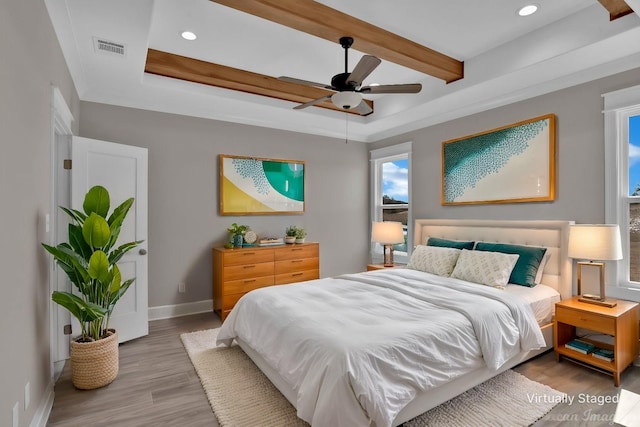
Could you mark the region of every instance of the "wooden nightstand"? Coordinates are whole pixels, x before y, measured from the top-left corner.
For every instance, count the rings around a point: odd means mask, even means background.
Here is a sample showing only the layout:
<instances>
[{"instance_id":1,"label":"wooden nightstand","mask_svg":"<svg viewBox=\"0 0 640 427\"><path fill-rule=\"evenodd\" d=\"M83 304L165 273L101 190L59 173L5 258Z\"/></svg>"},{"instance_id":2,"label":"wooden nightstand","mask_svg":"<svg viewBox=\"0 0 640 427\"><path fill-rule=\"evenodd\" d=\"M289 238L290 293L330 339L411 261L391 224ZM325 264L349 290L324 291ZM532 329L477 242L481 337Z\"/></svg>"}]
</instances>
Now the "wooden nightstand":
<instances>
[{"instance_id":1,"label":"wooden nightstand","mask_svg":"<svg viewBox=\"0 0 640 427\"><path fill-rule=\"evenodd\" d=\"M575 296L574 298L556 303L554 330L554 347L557 361L560 361L563 357L587 367L612 375L616 388L620 383L620 375L624 369L634 361L638 354L638 303L618 300L616 306L611 308L580 302ZM609 349L614 351L614 360L610 362L596 358L590 354L584 354L565 347L566 343L576 338L576 326L600 334L606 334L613 337L613 345L582 337L581 341L588 341L601 348Z\"/></svg>"},{"instance_id":2,"label":"wooden nightstand","mask_svg":"<svg viewBox=\"0 0 640 427\"><path fill-rule=\"evenodd\" d=\"M402 264L394 263L394 265L392 266L386 266L382 263L378 263L376 264L368 264L367 267L367 271L380 270L380 269L391 268L403 267L406 265Z\"/></svg>"}]
</instances>

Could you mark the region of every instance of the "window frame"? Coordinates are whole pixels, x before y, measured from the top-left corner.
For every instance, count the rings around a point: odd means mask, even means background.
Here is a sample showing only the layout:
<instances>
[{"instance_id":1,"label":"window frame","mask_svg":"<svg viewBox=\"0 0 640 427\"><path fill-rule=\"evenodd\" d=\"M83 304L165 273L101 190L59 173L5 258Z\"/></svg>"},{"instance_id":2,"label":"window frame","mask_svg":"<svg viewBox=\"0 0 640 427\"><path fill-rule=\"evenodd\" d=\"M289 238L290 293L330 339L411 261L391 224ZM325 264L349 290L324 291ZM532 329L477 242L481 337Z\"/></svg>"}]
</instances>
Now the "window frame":
<instances>
[{"instance_id":1,"label":"window frame","mask_svg":"<svg viewBox=\"0 0 640 427\"><path fill-rule=\"evenodd\" d=\"M613 297L636 300L640 300L640 282L631 282L629 270L630 266L629 255L630 251L629 224L629 208L631 203L640 203L640 196L629 196L629 117L640 115L640 86L633 87L603 94L604 102L605 188L605 223L619 224L623 251L623 260L610 262L610 268L606 269L607 275L606 280L607 286L606 295Z\"/></svg>"},{"instance_id":2,"label":"window frame","mask_svg":"<svg viewBox=\"0 0 640 427\"><path fill-rule=\"evenodd\" d=\"M394 262L403 263L407 263L411 254L413 246L413 228L411 179L412 173L412 141L369 151L370 152L370 174L371 172L370 186L371 192L370 197L371 213L370 211L371 222L375 222L382 221L382 214L384 209L391 209L400 207L408 209L407 224L407 250L406 254L396 251L394 253ZM384 205L381 203L383 194L382 189L382 164L396 160L404 160L407 159L408 171L408 201L407 205ZM373 262L380 261L383 259L382 245L377 243L371 242L370 252ZM369 237L371 234L371 223L369 229Z\"/></svg>"}]
</instances>

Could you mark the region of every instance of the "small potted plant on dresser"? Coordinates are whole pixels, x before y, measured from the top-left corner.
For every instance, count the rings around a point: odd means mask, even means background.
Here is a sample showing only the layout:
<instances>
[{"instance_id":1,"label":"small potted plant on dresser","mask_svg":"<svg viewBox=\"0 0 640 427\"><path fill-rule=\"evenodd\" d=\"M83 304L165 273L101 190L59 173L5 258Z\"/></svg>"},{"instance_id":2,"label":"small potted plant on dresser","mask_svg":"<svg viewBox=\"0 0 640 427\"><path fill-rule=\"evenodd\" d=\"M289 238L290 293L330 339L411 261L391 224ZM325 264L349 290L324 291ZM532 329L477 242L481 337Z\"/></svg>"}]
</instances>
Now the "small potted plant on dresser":
<instances>
[{"instance_id":1,"label":"small potted plant on dresser","mask_svg":"<svg viewBox=\"0 0 640 427\"><path fill-rule=\"evenodd\" d=\"M296 243L304 243L305 241L306 234L307 234L305 229L301 227L297 227L295 237L296 237L295 242Z\"/></svg>"},{"instance_id":2,"label":"small potted plant on dresser","mask_svg":"<svg viewBox=\"0 0 640 427\"><path fill-rule=\"evenodd\" d=\"M109 216L110 200L108 191L104 187L96 186L90 189L84 198L83 211L61 207L64 212L70 216L73 222L68 227L68 243L61 243L54 247L43 243L42 245L54 258L76 288L77 293L62 291L53 291L52 300L65 308L79 321L82 333L71 341L70 359L73 385L79 389L95 389L111 383L117 375L119 367L118 338L117 332L109 327L109 320L116 304L136 279L132 278L123 281L117 262L129 251L143 241L135 241L115 246L124 220L134 201L132 197L116 207Z\"/></svg>"},{"instance_id":3,"label":"small potted plant on dresser","mask_svg":"<svg viewBox=\"0 0 640 427\"><path fill-rule=\"evenodd\" d=\"M232 247L242 247L245 233L250 229L248 225L238 225L237 223L233 223L227 230L230 234L230 242L232 243Z\"/></svg>"},{"instance_id":4,"label":"small potted plant on dresser","mask_svg":"<svg viewBox=\"0 0 640 427\"><path fill-rule=\"evenodd\" d=\"M298 228L295 226L290 226L286 228L285 235L285 243L290 244L292 244L296 242L296 235Z\"/></svg>"}]
</instances>

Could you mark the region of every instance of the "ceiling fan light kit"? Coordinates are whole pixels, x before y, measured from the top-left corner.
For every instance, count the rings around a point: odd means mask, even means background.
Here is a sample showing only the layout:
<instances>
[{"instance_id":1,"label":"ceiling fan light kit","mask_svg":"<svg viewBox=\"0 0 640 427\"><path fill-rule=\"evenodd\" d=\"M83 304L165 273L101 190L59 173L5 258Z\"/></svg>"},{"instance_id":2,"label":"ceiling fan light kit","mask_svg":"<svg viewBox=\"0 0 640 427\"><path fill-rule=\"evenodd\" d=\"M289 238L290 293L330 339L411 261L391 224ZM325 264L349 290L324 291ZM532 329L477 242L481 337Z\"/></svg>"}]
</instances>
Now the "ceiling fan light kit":
<instances>
[{"instance_id":1,"label":"ceiling fan light kit","mask_svg":"<svg viewBox=\"0 0 640 427\"><path fill-rule=\"evenodd\" d=\"M355 109L360 115L368 115L374 111L363 98L361 93L369 93L374 94L383 93L387 94L400 93L419 93L422 87L420 83L407 84L361 86L363 81L382 61L373 55L363 55L351 73L348 69L348 50L355 40L351 37L345 36L338 40L344 50L345 62L345 71L333 76L330 85L284 76L278 79L289 82L309 86L319 87L337 92L332 95L324 96L296 106L294 109L303 109L330 99L336 107L346 110Z\"/></svg>"},{"instance_id":2,"label":"ceiling fan light kit","mask_svg":"<svg viewBox=\"0 0 640 427\"><path fill-rule=\"evenodd\" d=\"M362 102L362 97L359 93L346 91L344 92L337 92L331 96L332 103L340 108L348 110L357 106Z\"/></svg>"}]
</instances>

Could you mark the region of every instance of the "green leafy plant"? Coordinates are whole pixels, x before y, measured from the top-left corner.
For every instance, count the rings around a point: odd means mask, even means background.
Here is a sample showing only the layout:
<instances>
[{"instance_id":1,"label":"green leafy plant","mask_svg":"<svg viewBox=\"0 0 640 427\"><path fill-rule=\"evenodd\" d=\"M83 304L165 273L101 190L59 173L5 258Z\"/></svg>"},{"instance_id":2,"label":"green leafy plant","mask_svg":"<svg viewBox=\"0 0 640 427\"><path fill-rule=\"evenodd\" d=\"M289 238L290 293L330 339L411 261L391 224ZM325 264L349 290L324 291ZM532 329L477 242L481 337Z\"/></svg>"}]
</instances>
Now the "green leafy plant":
<instances>
[{"instance_id":1,"label":"green leafy plant","mask_svg":"<svg viewBox=\"0 0 640 427\"><path fill-rule=\"evenodd\" d=\"M285 235L291 237L295 237L297 233L298 229L298 227L296 226L288 226L285 231Z\"/></svg>"},{"instance_id":2,"label":"green leafy plant","mask_svg":"<svg viewBox=\"0 0 640 427\"><path fill-rule=\"evenodd\" d=\"M245 225L238 225L237 223L233 223L227 230L231 235L231 236L240 235L244 235L250 228L249 226Z\"/></svg>"},{"instance_id":3,"label":"green leafy plant","mask_svg":"<svg viewBox=\"0 0 640 427\"><path fill-rule=\"evenodd\" d=\"M305 229L301 227L297 227L296 230L295 237L298 239L303 239L306 237L307 233Z\"/></svg>"},{"instance_id":4,"label":"green leafy plant","mask_svg":"<svg viewBox=\"0 0 640 427\"><path fill-rule=\"evenodd\" d=\"M110 197L108 192L103 186L93 186L85 196L82 211L60 207L73 221L68 228L68 242L61 243L54 247L43 243L42 245L54 258L56 262L67 275L77 290L79 295L63 291L53 291L52 300L67 309L81 324L81 336L78 341L83 342L98 340L107 336L110 317L117 302L123 296L135 279L131 278L123 282L117 263L125 254L143 241L136 241L122 244L114 249L124 220L135 199L130 198L115 208L109 217Z\"/></svg>"}]
</instances>

